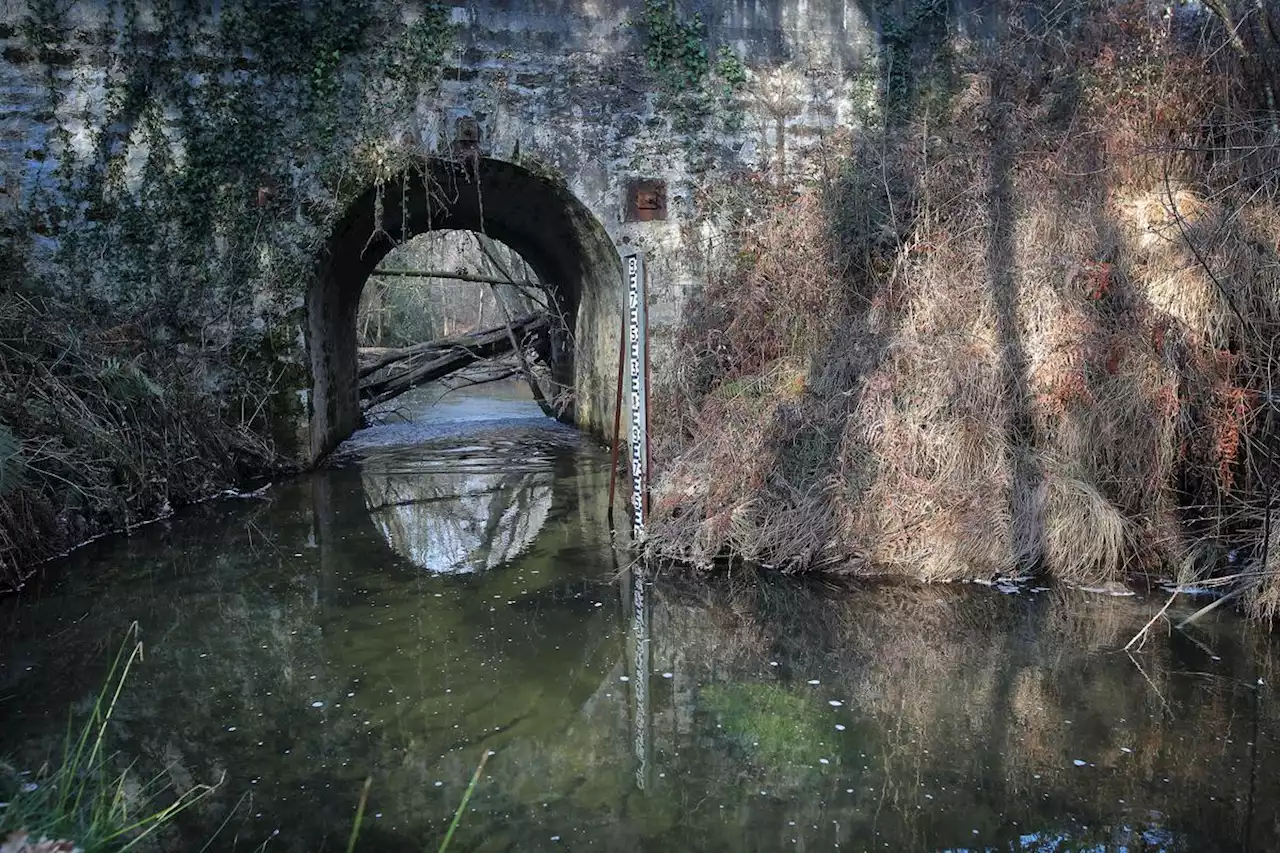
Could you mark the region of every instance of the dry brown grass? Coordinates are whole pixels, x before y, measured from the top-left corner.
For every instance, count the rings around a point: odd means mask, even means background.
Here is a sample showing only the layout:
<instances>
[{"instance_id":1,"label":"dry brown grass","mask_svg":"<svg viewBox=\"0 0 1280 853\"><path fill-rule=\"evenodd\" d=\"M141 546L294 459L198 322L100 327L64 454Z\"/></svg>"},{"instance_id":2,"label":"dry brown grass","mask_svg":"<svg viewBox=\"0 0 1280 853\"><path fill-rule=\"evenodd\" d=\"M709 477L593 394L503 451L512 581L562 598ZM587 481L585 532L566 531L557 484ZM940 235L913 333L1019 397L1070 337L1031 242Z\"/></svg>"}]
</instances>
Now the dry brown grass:
<instances>
[{"instance_id":1,"label":"dry brown grass","mask_svg":"<svg viewBox=\"0 0 1280 853\"><path fill-rule=\"evenodd\" d=\"M830 337L840 316L837 291L823 285L842 276L835 250L822 233L826 220L819 196L806 194L771 207L770 218L743 235L736 275L722 279L707 291L697 319L687 326L681 345L688 356L678 361L685 373L676 377L677 392L656 408L669 418L659 426L658 460L668 460L654 504L659 517L682 519L670 540L683 557L706 563L725 549L754 560L767 561L776 555L770 543L785 538L798 553L820 550L829 539L817 505L823 484L815 477L790 475L776 463L781 444L824 424L814 421L812 377L819 366L812 342ZM697 396L697 406L684 410L679 401ZM779 501L804 512L778 512ZM707 471L722 472L723 476L705 477Z\"/></svg>"},{"instance_id":2,"label":"dry brown grass","mask_svg":"<svg viewBox=\"0 0 1280 853\"><path fill-rule=\"evenodd\" d=\"M19 587L37 570L37 562L97 534L138 524L237 483L246 473L272 470L280 464L261 429L269 411L268 389L231 389L220 398L206 391L206 358L151 338L145 319L107 325L88 312L77 315L65 304L51 312L41 301L9 292L0 297L0 592Z\"/></svg>"},{"instance_id":3,"label":"dry brown grass","mask_svg":"<svg viewBox=\"0 0 1280 853\"><path fill-rule=\"evenodd\" d=\"M1211 30L1198 48L1172 38L1141 4L1080 5L1074 33L1011 32L999 49L967 60L945 111L912 120L853 150L854 167L798 198L771 197L766 218L745 224L741 253L708 287L679 361L692 367L674 386L683 414L663 424L654 542L662 552L704 563L725 552L790 569L827 568L854 574L894 573L931 580L1005 574L1040 567L1060 578L1085 583L1227 571L1211 557L1235 546L1253 554L1276 470L1272 386L1280 368L1272 352L1280 334L1280 207L1272 201L1280 174L1280 150L1250 106L1246 69ZM1257 612L1269 614L1280 604L1279 565L1250 597Z\"/></svg>"}]
</instances>

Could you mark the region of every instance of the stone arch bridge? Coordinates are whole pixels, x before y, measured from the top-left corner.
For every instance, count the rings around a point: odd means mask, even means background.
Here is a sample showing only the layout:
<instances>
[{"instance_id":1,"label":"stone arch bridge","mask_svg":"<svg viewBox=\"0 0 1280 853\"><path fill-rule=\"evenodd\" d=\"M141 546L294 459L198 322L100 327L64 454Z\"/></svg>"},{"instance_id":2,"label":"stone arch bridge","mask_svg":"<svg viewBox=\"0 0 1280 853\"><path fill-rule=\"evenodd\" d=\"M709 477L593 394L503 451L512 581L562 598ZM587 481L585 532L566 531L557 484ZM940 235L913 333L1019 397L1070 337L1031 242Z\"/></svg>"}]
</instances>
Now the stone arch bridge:
<instances>
[{"instance_id":1,"label":"stone arch bridge","mask_svg":"<svg viewBox=\"0 0 1280 853\"><path fill-rule=\"evenodd\" d=\"M707 190L751 178L788 186L808 180L875 106L879 25L869 0L452 0L443 4L247 0L0 0L0 211L12 224L7 236L39 288L128 317L154 317L154 334L188 348L239 355L209 369L208 383L256 384L269 392L268 427L295 458L315 462L358 426L354 321L361 287L384 253L408 236L439 227L483 231L520 251L544 280L554 283L574 323L575 352L555 369L575 388L577 423L602 434L610 420L622 296L621 255L641 249L649 260L655 372L661 378L683 306L714 260L718 221Z\"/></svg>"}]
</instances>

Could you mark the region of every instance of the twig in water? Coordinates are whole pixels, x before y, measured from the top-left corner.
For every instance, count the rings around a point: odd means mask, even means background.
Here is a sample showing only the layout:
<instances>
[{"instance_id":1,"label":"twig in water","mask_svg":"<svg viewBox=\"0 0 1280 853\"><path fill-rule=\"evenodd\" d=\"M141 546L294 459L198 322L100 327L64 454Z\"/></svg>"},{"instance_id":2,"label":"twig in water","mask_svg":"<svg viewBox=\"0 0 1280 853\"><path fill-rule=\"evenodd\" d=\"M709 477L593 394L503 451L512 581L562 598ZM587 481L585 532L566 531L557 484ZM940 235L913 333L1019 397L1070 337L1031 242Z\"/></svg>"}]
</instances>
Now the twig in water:
<instances>
[{"instance_id":1,"label":"twig in water","mask_svg":"<svg viewBox=\"0 0 1280 853\"><path fill-rule=\"evenodd\" d=\"M1198 620L1198 619L1238 596L1251 587L1242 585L1205 606L1178 623L1176 627L1181 629Z\"/></svg>"},{"instance_id":2,"label":"twig in water","mask_svg":"<svg viewBox=\"0 0 1280 853\"><path fill-rule=\"evenodd\" d=\"M1151 679L1135 657L1130 652L1126 655L1138 670L1159 700L1165 713L1171 713L1170 706L1160 690Z\"/></svg>"},{"instance_id":3,"label":"twig in water","mask_svg":"<svg viewBox=\"0 0 1280 853\"><path fill-rule=\"evenodd\" d=\"M1145 636L1152 625L1164 614L1174 601L1179 592L1175 590L1168 601L1164 605L1143 627L1126 645L1123 650L1129 652L1137 643L1140 651L1141 646L1145 641Z\"/></svg>"}]
</instances>

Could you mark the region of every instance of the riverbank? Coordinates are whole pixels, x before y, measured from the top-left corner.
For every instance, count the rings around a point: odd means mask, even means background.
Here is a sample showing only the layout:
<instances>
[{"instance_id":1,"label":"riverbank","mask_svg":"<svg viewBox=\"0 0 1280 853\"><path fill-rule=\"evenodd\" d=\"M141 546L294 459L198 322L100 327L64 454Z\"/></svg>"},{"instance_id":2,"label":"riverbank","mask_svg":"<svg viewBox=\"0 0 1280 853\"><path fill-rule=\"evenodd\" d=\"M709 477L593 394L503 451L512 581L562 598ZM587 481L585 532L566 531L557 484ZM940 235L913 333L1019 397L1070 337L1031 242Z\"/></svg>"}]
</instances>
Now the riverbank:
<instances>
[{"instance_id":1,"label":"riverbank","mask_svg":"<svg viewBox=\"0 0 1280 853\"><path fill-rule=\"evenodd\" d=\"M786 571L944 580L1040 572L1083 585L1231 579L1250 613L1269 618L1280 608L1280 559L1271 543L1278 431L1272 390L1280 374L1272 343L1280 333L1280 149L1263 61L1274 44L1235 44L1218 18L1202 9L1165 20L1136 4L1080 4L1067 18L1031 22L1011 15L994 43L964 43L942 32L891 55L885 111L868 117L870 133L832 144L833 156L817 187L792 193L762 178L711 191L717 210L737 211L737 239L710 268L719 271L691 310L674 362L681 366L652 408L660 419L655 444L658 485L650 531L659 554L704 565L727 553Z\"/></svg>"},{"instance_id":2,"label":"riverbank","mask_svg":"<svg viewBox=\"0 0 1280 853\"><path fill-rule=\"evenodd\" d=\"M228 394L212 394L203 383L225 363L226 354L170 345L146 320L104 327L91 312L9 292L0 295L0 493L0 593L20 588L38 571L41 562L108 533L125 531L251 481L293 470L275 451L265 415L271 388L242 388Z\"/></svg>"}]
</instances>

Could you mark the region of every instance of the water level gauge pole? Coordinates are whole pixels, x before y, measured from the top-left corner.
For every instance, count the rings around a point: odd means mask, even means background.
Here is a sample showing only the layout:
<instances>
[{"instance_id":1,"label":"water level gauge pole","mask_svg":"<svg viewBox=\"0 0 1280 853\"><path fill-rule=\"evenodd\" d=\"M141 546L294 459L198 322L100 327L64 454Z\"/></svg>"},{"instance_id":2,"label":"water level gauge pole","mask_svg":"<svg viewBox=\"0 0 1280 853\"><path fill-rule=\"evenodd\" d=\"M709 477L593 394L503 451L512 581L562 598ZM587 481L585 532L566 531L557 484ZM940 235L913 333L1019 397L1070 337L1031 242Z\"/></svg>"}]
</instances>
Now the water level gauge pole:
<instances>
[{"instance_id":1,"label":"water level gauge pole","mask_svg":"<svg viewBox=\"0 0 1280 853\"><path fill-rule=\"evenodd\" d=\"M628 314L628 360L630 401L630 433L629 438L632 481L633 537L637 544L645 541L647 519L648 457L648 425L647 406L648 400L646 282L646 274L643 256L638 252L625 257Z\"/></svg>"},{"instance_id":2,"label":"water level gauge pole","mask_svg":"<svg viewBox=\"0 0 1280 853\"><path fill-rule=\"evenodd\" d=\"M613 433L612 437L609 493L607 517L612 532L615 489L619 462L621 435L621 416L623 401L623 389L625 381L626 350L627 344L627 312L622 310L619 317L619 335Z\"/></svg>"}]
</instances>

